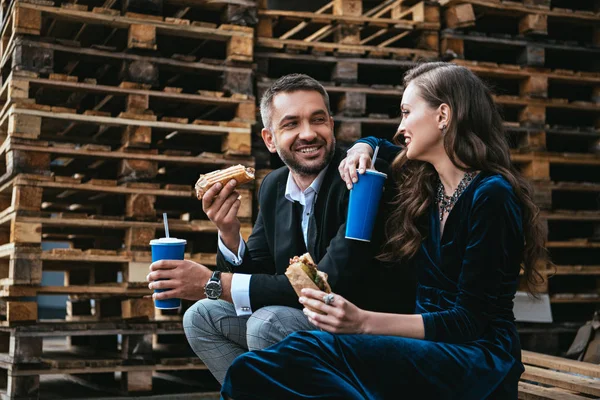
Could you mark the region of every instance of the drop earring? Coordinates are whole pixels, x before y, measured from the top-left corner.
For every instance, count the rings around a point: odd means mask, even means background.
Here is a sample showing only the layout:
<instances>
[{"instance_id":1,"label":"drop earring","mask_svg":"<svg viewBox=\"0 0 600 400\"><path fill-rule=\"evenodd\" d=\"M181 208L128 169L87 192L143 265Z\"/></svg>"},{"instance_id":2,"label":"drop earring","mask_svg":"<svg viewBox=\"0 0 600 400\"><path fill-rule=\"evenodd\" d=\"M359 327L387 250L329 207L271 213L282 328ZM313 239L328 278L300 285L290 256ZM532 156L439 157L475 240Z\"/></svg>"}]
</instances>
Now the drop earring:
<instances>
[{"instance_id":1,"label":"drop earring","mask_svg":"<svg viewBox=\"0 0 600 400\"><path fill-rule=\"evenodd\" d=\"M441 128L442 134L444 135L446 134L446 130L447 126L445 125L444 124Z\"/></svg>"}]
</instances>

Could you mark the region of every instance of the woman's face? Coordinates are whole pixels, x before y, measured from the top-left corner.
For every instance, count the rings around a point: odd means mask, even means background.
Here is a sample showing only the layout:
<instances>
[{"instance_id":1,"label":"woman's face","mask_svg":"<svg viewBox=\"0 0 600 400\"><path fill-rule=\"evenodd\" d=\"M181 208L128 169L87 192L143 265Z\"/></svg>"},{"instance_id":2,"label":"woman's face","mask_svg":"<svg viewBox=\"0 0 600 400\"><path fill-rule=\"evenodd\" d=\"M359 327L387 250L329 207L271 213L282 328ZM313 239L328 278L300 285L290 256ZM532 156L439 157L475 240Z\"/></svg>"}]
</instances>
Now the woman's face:
<instances>
[{"instance_id":1,"label":"woman's face","mask_svg":"<svg viewBox=\"0 0 600 400\"><path fill-rule=\"evenodd\" d=\"M407 149L407 158L410 159L431 162L440 151L444 151L441 127L444 125L443 116L439 108L437 109L433 108L421 97L418 87L411 82L406 88L403 94L401 106L402 120L398 130L399 134L404 136Z\"/></svg>"}]
</instances>

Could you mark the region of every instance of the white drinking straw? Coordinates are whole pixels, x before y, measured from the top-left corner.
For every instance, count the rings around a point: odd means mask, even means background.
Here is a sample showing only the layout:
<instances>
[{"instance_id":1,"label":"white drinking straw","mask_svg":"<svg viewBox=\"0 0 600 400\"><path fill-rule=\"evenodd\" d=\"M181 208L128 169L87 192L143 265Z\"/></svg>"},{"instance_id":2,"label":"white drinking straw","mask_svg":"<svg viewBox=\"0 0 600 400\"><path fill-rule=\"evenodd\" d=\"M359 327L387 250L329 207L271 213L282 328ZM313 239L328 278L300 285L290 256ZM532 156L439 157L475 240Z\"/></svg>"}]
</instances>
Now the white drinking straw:
<instances>
[{"instance_id":1,"label":"white drinking straw","mask_svg":"<svg viewBox=\"0 0 600 400\"><path fill-rule=\"evenodd\" d=\"M163 215L164 225L166 238L169 238L169 233L168 224L167 215L166 211Z\"/></svg>"},{"instance_id":2,"label":"white drinking straw","mask_svg":"<svg viewBox=\"0 0 600 400\"><path fill-rule=\"evenodd\" d=\"M371 165L371 169L375 169L375 163L379 149L379 146L377 145L374 151L374 153L372 159Z\"/></svg>"}]
</instances>

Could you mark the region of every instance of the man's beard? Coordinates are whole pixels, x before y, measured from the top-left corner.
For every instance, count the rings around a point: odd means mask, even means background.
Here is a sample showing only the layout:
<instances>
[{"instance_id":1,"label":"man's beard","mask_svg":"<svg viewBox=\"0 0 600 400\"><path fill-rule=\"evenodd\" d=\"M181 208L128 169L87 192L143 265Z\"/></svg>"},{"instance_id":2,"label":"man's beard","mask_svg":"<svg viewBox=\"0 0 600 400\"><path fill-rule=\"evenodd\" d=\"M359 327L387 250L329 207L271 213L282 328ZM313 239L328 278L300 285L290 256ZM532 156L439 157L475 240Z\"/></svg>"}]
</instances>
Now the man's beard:
<instances>
[{"instance_id":1,"label":"man's beard","mask_svg":"<svg viewBox=\"0 0 600 400\"><path fill-rule=\"evenodd\" d=\"M294 158L293 153L283 152L280 147L277 146L277 152L279 156L286 166L292 171L300 175L309 176L318 175L331 161L335 153L335 147L336 143L334 137L330 148L327 152L322 162L317 165L311 166L303 165Z\"/></svg>"}]
</instances>

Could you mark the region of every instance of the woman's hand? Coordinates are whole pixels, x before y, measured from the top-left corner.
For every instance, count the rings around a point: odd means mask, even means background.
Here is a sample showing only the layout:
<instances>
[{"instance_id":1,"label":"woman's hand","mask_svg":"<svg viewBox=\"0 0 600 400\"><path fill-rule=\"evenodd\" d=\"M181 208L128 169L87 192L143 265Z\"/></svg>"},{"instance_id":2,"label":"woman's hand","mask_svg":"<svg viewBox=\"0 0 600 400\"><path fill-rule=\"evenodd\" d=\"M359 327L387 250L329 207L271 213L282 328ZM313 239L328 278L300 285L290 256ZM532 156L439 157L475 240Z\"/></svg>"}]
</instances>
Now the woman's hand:
<instances>
[{"instance_id":1,"label":"woman's hand","mask_svg":"<svg viewBox=\"0 0 600 400\"><path fill-rule=\"evenodd\" d=\"M333 300L328 304L325 303L325 297L327 293L318 290L310 289L302 289L302 296L298 299L305 307L303 311L308 317L309 321L320 329L333 333L359 334L365 332L366 311L359 308L341 296L333 293ZM325 314L320 314L306 307L319 310Z\"/></svg>"},{"instance_id":2,"label":"woman's hand","mask_svg":"<svg viewBox=\"0 0 600 400\"><path fill-rule=\"evenodd\" d=\"M364 174L367 168L371 167L371 160L373 153L371 146L365 143L357 143L348 150L347 155L341 162L338 169L341 177L347 184L348 189L352 189L354 183L358 182L358 173Z\"/></svg>"}]
</instances>

